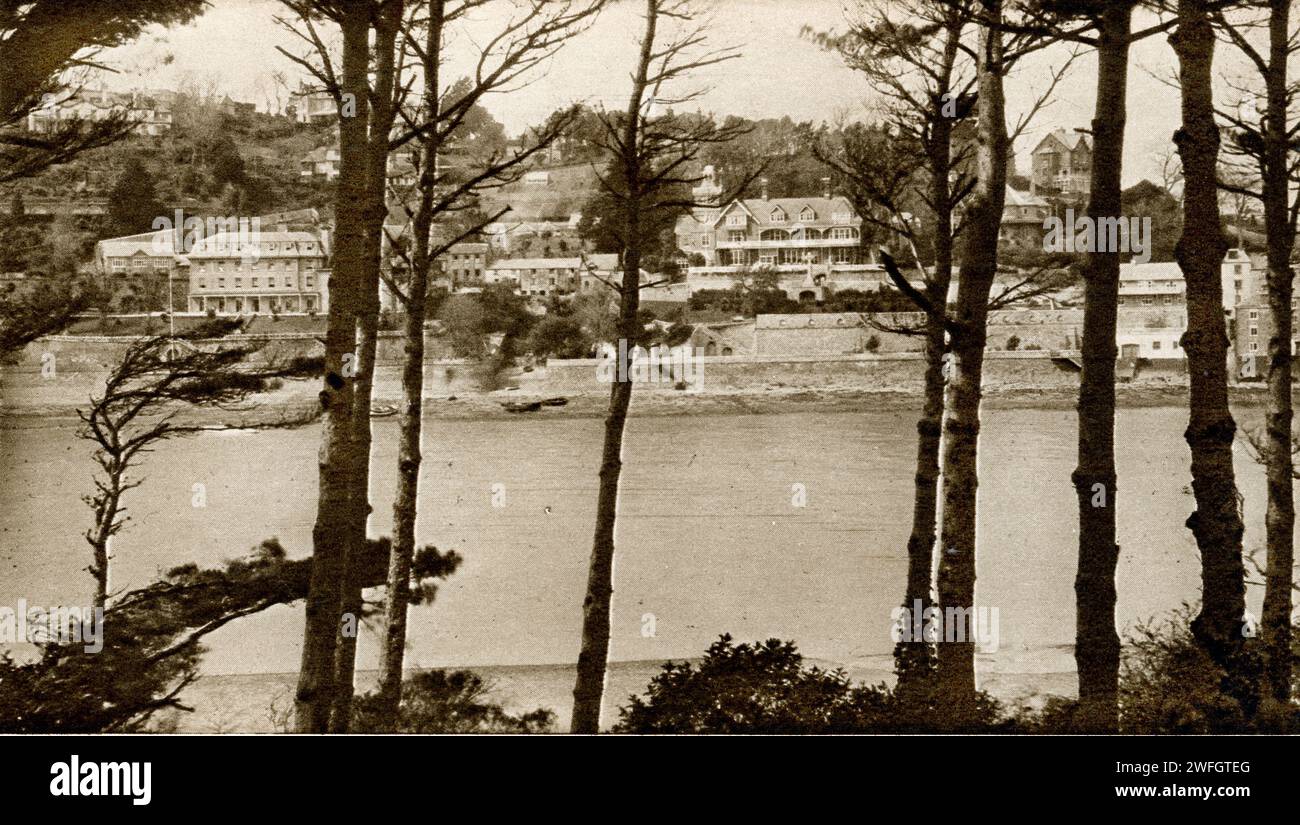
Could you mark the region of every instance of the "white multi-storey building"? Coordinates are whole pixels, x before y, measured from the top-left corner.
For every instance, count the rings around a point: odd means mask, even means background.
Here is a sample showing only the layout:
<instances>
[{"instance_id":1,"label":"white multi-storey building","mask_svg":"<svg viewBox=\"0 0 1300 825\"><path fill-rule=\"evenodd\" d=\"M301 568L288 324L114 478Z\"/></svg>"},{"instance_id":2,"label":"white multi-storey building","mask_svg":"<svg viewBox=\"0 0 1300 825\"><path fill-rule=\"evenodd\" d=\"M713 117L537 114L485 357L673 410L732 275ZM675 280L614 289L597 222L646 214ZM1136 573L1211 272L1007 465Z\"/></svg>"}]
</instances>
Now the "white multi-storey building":
<instances>
[{"instance_id":1,"label":"white multi-storey building","mask_svg":"<svg viewBox=\"0 0 1300 825\"><path fill-rule=\"evenodd\" d=\"M188 308L193 312L213 312L217 314L308 313L328 311L328 235L278 229L274 231L256 231L219 234L200 240L188 253L190 283Z\"/></svg>"}]
</instances>

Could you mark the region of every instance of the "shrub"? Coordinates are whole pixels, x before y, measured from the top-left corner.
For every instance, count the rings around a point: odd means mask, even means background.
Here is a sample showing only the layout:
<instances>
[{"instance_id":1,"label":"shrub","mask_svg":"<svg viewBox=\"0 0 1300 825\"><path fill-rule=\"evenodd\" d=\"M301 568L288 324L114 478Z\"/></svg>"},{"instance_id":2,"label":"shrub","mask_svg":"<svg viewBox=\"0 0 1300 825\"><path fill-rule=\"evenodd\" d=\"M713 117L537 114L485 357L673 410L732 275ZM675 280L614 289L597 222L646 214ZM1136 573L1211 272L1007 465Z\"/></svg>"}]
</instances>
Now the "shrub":
<instances>
[{"instance_id":1,"label":"shrub","mask_svg":"<svg viewBox=\"0 0 1300 825\"><path fill-rule=\"evenodd\" d=\"M418 673L404 680L397 732L422 734L443 733L461 734L468 733L546 733L554 728L555 714L549 710L537 709L519 716L510 715L498 705L483 700L491 688L481 677L469 671L430 670ZM360 733L381 731L375 713L373 693L358 697L354 703L353 731Z\"/></svg>"},{"instance_id":2,"label":"shrub","mask_svg":"<svg viewBox=\"0 0 1300 825\"><path fill-rule=\"evenodd\" d=\"M794 643L770 638L767 642L733 644L731 636L723 635L708 650L698 665L668 662L648 686L645 697L632 696L621 710L615 732L640 733L697 733L812 734L914 732L940 729L944 709L925 695L903 698L882 685L853 685L842 670L827 671L815 666L806 666ZM981 693L977 724L969 732L1004 729L998 705Z\"/></svg>"}]
</instances>

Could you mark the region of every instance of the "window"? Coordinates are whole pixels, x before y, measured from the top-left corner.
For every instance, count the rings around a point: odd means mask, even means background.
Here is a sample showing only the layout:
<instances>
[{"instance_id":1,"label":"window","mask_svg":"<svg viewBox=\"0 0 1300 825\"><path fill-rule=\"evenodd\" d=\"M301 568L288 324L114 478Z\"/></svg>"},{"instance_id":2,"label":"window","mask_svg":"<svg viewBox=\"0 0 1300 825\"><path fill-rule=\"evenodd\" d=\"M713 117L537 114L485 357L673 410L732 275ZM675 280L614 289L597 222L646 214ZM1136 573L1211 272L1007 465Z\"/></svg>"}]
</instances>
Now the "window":
<instances>
[{"instance_id":1,"label":"window","mask_svg":"<svg viewBox=\"0 0 1300 825\"><path fill-rule=\"evenodd\" d=\"M217 284L219 288L225 288L225 278L220 276L217 280Z\"/></svg>"},{"instance_id":2,"label":"window","mask_svg":"<svg viewBox=\"0 0 1300 825\"><path fill-rule=\"evenodd\" d=\"M200 290L206 288L205 280L202 278L197 279L197 285Z\"/></svg>"},{"instance_id":3,"label":"window","mask_svg":"<svg viewBox=\"0 0 1300 825\"><path fill-rule=\"evenodd\" d=\"M1258 351L1258 342L1250 342L1250 352L1254 352Z\"/></svg>"},{"instance_id":4,"label":"window","mask_svg":"<svg viewBox=\"0 0 1300 825\"><path fill-rule=\"evenodd\" d=\"M1161 350L1161 341L1152 341L1152 350Z\"/></svg>"},{"instance_id":5,"label":"window","mask_svg":"<svg viewBox=\"0 0 1300 825\"><path fill-rule=\"evenodd\" d=\"M268 279L268 287L275 288L276 284L274 276L270 276Z\"/></svg>"},{"instance_id":6,"label":"window","mask_svg":"<svg viewBox=\"0 0 1300 825\"><path fill-rule=\"evenodd\" d=\"M746 217L743 213L737 212L727 216L727 226L739 226L741 227L746 226Z\"/></svg>"},{"instance_id":7,"label":"window","mask_svg":"<svg viewBox=\"0 0 1300 825\"><path fill-rule=\"evenodd\" d=\"M704 247L710 246L711 240L711 236L708 234L701 234L699 242L699 246Z\"/></svg>"},{"instance_id":8,"label":"window","mask_svg":"<svg viewBox=\"0 0 1300 825\"><path fill-rule=\"evenodd\" d=\"M1248 316L1250 320L1254 320L1258 319L1258 311L1254 310L1249 310Z\"/></svg>"},{"instance_id":9,"label":"window","mask_svg":"<svg viewBox=\"0 0 1300 825\"><path fill-rule=\"evenodd\" d=\"M115 271L121 271L126 269L126 262L124 259L116 258L112 260L112 269Z\"/></svg>"},{"instance_id":10,"label":"window","mask_svg":"<svg viewBox=\"0 0 1300 825\"><path fill-rule=\"evenodd\" d=\"M1255 326L1251 326L1249 329L1249 336L1253 337L1257 336L1258 332L1258 328Z\"/></svg>"},{"instance_id":11,"label":"window","mask_svg":"<svg viewBox=\"0 0 1300 825\"><path fill-rule=\"evenodd\" d=\"M850 240L857 238L857 231L851 227L834 227L831 231L831 238L839 240Z\"/></svg>"},{"instance_id":12,"label":"window","mask_svg":"<svg viewBox=\"0 0 1300 825\"><path fill-rule=\"evenodd\" d=\"M835 212L832 217L833 222L838 223L850 223L853 218L852 214L847 212Z\"/></svg>"},{"instance_id":13,"label":"window","mask_svg":"<svg viewBox=\"0 0 1300 825\"><path fill-rule=\"evenodd\" d=\"M237 277L233 279L235 288L242 288L242 278Z\"/></svg>"},{"instance_id":14,"label":"window","mask_svg":"<svg viewBox=\"0 0 1300 825\"><path fill-rule=\"evenodd\" d=\"M729 241L734 242L742 242L746 240L746 233L742 231L731 231L729 234Z\"/></svg>"},{"instance_id":15,"label":"window","mask_svg":"<svg viewBox=\"0 0 1300 825\"><path fill-rule=\"evenodd\" d=\"M133 268L138 270L146 268L148 261L143 258L136 258L132 263Z\"/></svg>"},{"instance_id":16,"label":"window","mask_svg":"<svg viewBox=\"0 0 1300 825\"><path fill-rule=\"evenodd\" d=\"M816 212L809 207L805 207L800 213L800 220L804 222L816 221Z\"/></svg>"},{"instance_id":17,"label":"window","mask_svg":"<svg viewBox=\"0 0 1300 825\"><path fill-rule=\"evenodd\" d=\"M255 276L251 278L251 286L255 288L259 286L259 278Z\"/></svg>"},{"instance_id":18,"label":"window","mask_svg":"<svg viewBox=\"0 0 1300 825\"><path fill-rule=\"evenodd\" d=\"M313 287L314 280L311 275L304 275L303 281L305 287L309 288Z\"/></svg>"},{"instance_id":19,"label":"window","mask_svg":"<svg viewBox=\"0 0 1300 825\"><path fill-rule=\"evenodd\" d=\"M1143 305L1154 305L1154 298L1151 296L1143 296L1141 300Z\"/></svg>"},{"instance_id":20,"label":"window","mask_svg":"<svg viewBox=\"0 0 1300 825\"><path fill-rule=\"evenodd\" d=\"M770 221L773 223L785 223L787 215L782 208L778 207L773 209L770 215Z\"/></svg>"}]
</instances>

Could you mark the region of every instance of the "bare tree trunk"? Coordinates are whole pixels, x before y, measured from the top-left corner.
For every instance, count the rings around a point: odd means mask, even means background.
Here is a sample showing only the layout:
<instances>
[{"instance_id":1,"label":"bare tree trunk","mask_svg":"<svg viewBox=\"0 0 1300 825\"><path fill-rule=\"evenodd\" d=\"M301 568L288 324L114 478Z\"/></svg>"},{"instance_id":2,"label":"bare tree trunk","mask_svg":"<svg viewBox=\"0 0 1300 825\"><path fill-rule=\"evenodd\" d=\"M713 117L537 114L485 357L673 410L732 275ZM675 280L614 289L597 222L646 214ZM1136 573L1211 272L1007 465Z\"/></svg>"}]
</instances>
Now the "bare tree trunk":
<instances>
[{"instance_id":1,"label":"bare tree trunk","mask_svg":"<svg viewBox=\"0 0 1300 825\"><path fill-rule=\"evenodd\" d=\"M974 637L976 525L982 362L986 345L988 302L997 267L998 240L1005 195L1008 140L1003 89L1004 60L1001 32L993 25L981 25L979 39L977 139L976 160L977 180L971 193L954 321L958 334L953 335L951 371L948 382L943 434L943 503L937 599L945 614L944 631L953 634L938 644L938 695L949 711L948 727L961 728L974 721L976 704L975 655ZM1002 0L980 0L982 18L991 21L1001 21Z\"/></svg>"},{"instance_id":2,"label":"bare tree trunk","mask_svg":"<svg viewBox=\"0 0 1300 825\"><path fill-rule=\"evenodd\" d=\"M394 538L390 559L376 710L383 730L395 730L400 706L411 571L414 554L418 491L421 464L424 351L424 329L430 269L429 240L437 179L438 145L432 133L424 138L421 168L420 199L413 225L415 233L410 285L407 294L402 382L403 403L399 425L398 483L393 506ZM431 0L424 64L424 109L431 122L436 122L438 113L441 51L445 1Z\"/></svg>"},{"instance_id":3,"label":"bare tree trunk","mask_svg":"<svg viewBox=\"0 0 1300 825\"><path fill-rule=\"evenodd\" d=\"M1120 259L1119 250L1100 249L1090 254L1085 267L1085 305L1078 415L1078 464L1072 478L1078 499L1079 517L1078 564L1076 578L1076 634L1075 653L1080 699L1078 724L1087 731L1112 731L1117 728L1120 643L1115 624L1116 587L1115 576L1119 550L1116 540L1117 491L1114 446L1116 339ZM1095 227L1120 216L1127 77L1132 7L1130 0L1111 1L1102 13L1099 35L1096 111L1092 126L1094 142L1088 215Z\"/></svg>"},{"instance_id":4,"label":"bare tree trunk","mask_svg":"<svg viewBox=\"0 0 1300 825\"><path fill-rule=\"evenodd\" d=\"M1265 77L1268 110L1265 125L1262 188L1267 250L1267 293L1273 326L1268 345L1269 366L1264 455L1267 479L1266 538L1267 552L1266 585L1261 625L1269 691L1276 702L1289 703L1292 673L1291 632L1295 513L1293 492L1292 423L1292 315L1293 271L1290 265L1295 233L1290 224L1287 162L1289 149L1287 64L1290 52L1289 20L1291 0L1271 0L1269 69Z\"/></svg>"},{"instance_id":5,"label":"bare tree trunk","mask_svg":"<svg viewBox=\"0 0 1300 825\"><path fill-rule=\"evenodd\" d=\"M371 507L369 501L371 436L370 420L379 310L379 289L382 252L383 225L387 212L387 167L390 133L394 117L395 50L403 16L402 0L386 0L373 20L374 37L373 98L368 127L367 170L368 181L364 230L365 252L357 299L355 369L352 425L353 463L350 474L350 509L346 548L347 561L340 610L345 621L340 623L335 665L335 693L330 732L346 733L350 726L357 639L364 604L359 574L351 560L363 558Z\"/></svg>"},{"instance_id":6,"label":"bare tree trunk","mask_svg":"<svg viewBox=\"0 0 1300 825\"><path fill-rule=\"evenodd\" d=\"M934 247L935 253L934 273L928 286L930 309L926 314L925 343L926 365L922 416L917 423L918 439L911 529L907 545L908 569L904 609L914 614L918 609L923 619L933 604L934 549L938 515L938 487L944 410L947 294L951 280L953 257L951 186L950 182L951 148L951 124L943 117L934 120L930 153L931 196L935 211ZM899 693L930 692L936 663L934 646L925 638L896 644L894 653ZM950 40L953 59L960 34L959 27Z\"/></svg>"},{"instance_id":7,"label":"bare tree trunk","mask_svg":"<svg viewBox=\"0 0 1300 825\"><path fill-rule=\"evenodd\" d=\"M1202 605L1192 624L1193 635L1210 657L1225 670L1224 692L1238 700L1247 716L1253 715L1258 698L1257 674L1252 674L1243 637L1245 593L1242 547L1243 526L1233 464L1233 444L1236 426L1227 401L1227 338L1222 304L1221 265L1228 248L1219 216L1216 179L1220 139L1213 108L1212 70L1215 36L1207 16L1206 0L1178 0L1178 27L1170 38L1178 59L1183 123L1174 136L1184 168L1184 229L1174 254L1185 277L1188 328L1182 343L1187 354L1190 380L1190 415L1185 437L1191 451L1192 486L1197 509L1186 520L1200 550L1202 573Z\"/></svg>"},{"instance_id":8,"label":"bare tree trunk","mask_svg":"<svg viewBox=\"0 0 1300 825\"><path fill-rule=\"evenodd\" d=\"M353 413L353 448L356 461L350 477L353 488L350 494L352 513L348 529L347 556L335 666L335 682L336 694L329 730L334 733L347 733L351 719L351 703L354 692L355 658L364 607L359 561L363 558L369 517L372 508L369 504L369 466L372 440L370 414L376 341L376 310L369 306L357 319L356 354L357 373L354 386Z\"/></svg>"},{"instance_id":9,"label":"bare tree trunk","mask_svg":"<svg viewBox=\"0 0 1300 825\"><path fill-rule=\"evenodd\" d=\"M632 397L631 351L638 336L638 320L642 234L638 200L641 182L638 132L651 62L654 58L655 37L659 11L657 0L647 0L646 25L633 86L625 116L620 172L627 190L624 219L625 243L618 329L625 346L618 347L616 370L611 388L603 443L595 527L583 613L582 638L575 683L571 733L598 733L609 647L615 547L615 526L625 424Z\"/></svg>"},{"instance_id":10,"label":"bare tree trunk","mask_svg":"<svg viewBox=\"0 0 1300 825\"><path fill-rule=\"evenodd\" d=\"M336 198L335 250L332 268L325 359L326 379L320 398L325 410L320 451L318 507L313 533L313 565L307 600L302 661L295 699L295 731L307 733L326 733L335 696L335 654L340 621L350 516L350 473L356 465L353 446L353 382L345 377L345 358L354 351L360 286L366 264L366 210L369 188L367 120L368 116L369 10L364 3L349 4L340 25L343 41L341 93L351 95L357 112L354 117L340 117L340 173Z\"/></svg>"}]
</instances>

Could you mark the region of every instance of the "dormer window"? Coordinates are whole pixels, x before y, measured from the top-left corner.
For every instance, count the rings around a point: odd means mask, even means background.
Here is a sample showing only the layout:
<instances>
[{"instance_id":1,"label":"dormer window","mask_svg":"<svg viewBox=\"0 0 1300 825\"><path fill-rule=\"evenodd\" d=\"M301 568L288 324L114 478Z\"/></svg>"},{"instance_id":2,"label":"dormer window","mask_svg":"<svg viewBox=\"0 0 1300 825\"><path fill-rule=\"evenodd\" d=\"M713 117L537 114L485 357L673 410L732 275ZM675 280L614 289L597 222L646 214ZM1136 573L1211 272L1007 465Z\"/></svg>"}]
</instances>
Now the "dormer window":
<instances>
[{"instance_id":1,"label":"dormer window","mask_svg":"<svg viewBox=\"0 0 1300 825\"><path fill-rule=\"evenodd\" d=\"M810 207L804 207L800 214L800 220L804 222L816 221L816 212Z\"/></svg>"},{"instance_id":2,"label":"dormer window","mask_svg":"<svg viewBox=\"0 0 1300 825\"><path fill-rule=\"evenodd\" d=\"M727 216L727 226L733 226L744 227L746 224L746 216L741 212L737 212Z\"/></svg>"},{"instance_id":3,"label":"dormer window","mask_svg":"<svg viewBox=\"0 0 1300 825\"><path fill-rule=\"evenodd\" d=\"M770 215L770 221L773 223L785 223L787 215L782 208L778 207L773 209Z\"/></svg>"}]
</instances>

